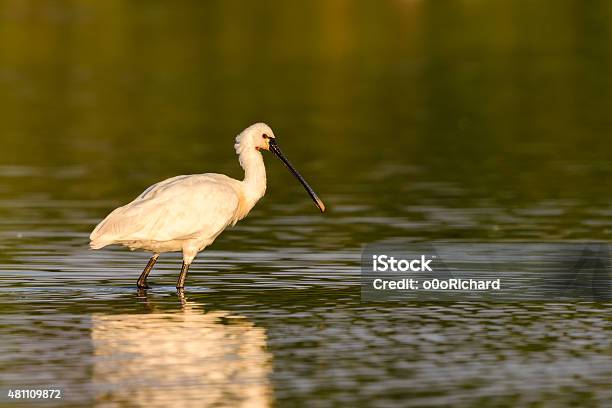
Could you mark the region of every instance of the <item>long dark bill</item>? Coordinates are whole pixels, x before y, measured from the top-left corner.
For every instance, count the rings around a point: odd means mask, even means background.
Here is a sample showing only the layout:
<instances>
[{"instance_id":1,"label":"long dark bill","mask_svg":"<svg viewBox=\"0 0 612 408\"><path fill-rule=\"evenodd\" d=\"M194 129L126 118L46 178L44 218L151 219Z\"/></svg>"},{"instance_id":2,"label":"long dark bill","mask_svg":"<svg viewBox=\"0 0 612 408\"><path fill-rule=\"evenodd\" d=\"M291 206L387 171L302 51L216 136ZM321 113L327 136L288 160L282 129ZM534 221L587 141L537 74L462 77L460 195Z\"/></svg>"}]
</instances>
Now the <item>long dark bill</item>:
<instances>
[{"instance_id":1,"label":"long dark bill","mask_svg":"<svg viewBox=\"0 0 612 408\"><path fill-rule=\"evenodd\" d=\"M300 174L292 165L284 155L275 140L271 138L269 141L269 145L270 149L285 165L289 170L299 181L310 196L314 202L321 212L325 212L325 206L314 191L310 186Z\"/></svg>"}]
</instances>

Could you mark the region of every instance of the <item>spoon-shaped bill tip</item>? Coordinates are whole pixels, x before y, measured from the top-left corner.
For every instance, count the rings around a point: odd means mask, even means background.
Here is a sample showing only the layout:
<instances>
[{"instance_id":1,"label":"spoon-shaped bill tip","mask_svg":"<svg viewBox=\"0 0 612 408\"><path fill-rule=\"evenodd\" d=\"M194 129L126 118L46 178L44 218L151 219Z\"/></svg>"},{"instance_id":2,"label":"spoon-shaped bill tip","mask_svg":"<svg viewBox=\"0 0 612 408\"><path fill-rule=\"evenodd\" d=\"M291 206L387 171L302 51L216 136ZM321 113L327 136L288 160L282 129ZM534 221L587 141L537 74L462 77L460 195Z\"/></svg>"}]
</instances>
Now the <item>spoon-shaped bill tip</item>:
<instances>
[{"instance_id":1,"label":"spoon-shaped bill tip","mask_svg":"<svg viewBox=\"0 0 612 408\"><path fill-rule=\"evenodd\" d=\"M317 197L315 199L315 203L319 209L320 209L321 213L325 212L326 207L325 206L323 202Z\"/></svg>"}]
</instances>

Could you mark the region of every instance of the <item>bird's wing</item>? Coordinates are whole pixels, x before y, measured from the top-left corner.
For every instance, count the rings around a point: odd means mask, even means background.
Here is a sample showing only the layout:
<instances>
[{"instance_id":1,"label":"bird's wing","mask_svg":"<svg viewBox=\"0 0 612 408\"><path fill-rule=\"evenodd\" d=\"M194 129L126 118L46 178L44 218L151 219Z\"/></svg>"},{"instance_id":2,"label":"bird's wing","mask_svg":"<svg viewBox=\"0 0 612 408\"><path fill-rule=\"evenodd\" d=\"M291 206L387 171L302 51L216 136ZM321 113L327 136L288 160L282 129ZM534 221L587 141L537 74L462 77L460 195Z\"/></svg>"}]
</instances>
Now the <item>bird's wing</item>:
<instances>
[{"instance_id":1,"label":"bird's wing","mask_svg":"<svg viewBox=\"0 0 612 408\"><path fill-rule=\"evenodd\" d=\"M235 185L236 181L222 175L206 174L204 175L178 176L153 185L132 202L113 211L95 228L90 237L94 246L94 241L106 244L114 242L142 240L165 241L198 237L214 237L234 221L240 201L240 194Z\"/></svg>"}]
</instances>

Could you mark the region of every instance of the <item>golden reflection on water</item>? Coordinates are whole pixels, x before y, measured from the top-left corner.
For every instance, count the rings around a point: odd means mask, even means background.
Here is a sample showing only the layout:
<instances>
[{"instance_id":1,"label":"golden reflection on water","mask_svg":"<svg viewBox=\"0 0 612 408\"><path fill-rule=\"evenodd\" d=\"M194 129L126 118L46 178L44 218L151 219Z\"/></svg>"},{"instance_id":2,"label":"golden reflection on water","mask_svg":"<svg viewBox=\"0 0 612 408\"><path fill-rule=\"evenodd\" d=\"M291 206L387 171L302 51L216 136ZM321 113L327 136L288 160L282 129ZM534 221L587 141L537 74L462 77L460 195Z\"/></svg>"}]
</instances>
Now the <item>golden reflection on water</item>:
<instances>
[{"instance_id":1,"label":"golden reflection on water","mask_svg":"<svg viewBox=\"0 0 612 408\"><path fill-rule=\"evenodd\" d=\"M241 316L233 315L224 311L205 312L201 305L184 300L179 312L159 312L154 306L148 305L153 311L148 314L124 314L110 315L96 314L92 316L94 353L93 380L97 406L170 406L174 407L191 406L235 406L264 407L272 404L272 390L269 378L272 356L266 349L266 331Z\"/></svg>"}]
</instances>

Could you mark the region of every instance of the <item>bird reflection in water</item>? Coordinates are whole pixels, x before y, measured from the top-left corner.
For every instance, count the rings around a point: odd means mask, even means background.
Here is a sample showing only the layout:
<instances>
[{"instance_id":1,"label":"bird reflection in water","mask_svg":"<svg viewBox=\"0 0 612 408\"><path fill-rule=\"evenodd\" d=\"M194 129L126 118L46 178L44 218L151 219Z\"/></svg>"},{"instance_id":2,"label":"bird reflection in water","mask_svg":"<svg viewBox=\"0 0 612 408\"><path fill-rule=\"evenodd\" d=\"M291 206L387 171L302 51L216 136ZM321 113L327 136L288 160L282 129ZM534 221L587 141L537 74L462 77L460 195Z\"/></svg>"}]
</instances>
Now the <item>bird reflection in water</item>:
<instances>
[{"instance_id":1,"label":"bird reflection in water","mask_svg":"<svg viewBox=\"0 0 612 408\"><path fill-rule=\"evenodd\" d=\"M141 299L150 313L141 314L94 315L92 335L94 347L93 381L96 392L96 401L98 405L155 406L233 406L264 407L272 404L272 390L269 378L271 371L271 356L266 349L266 334L264 329L256 326L245 318L222 311L205 312L201 305L186 300L183 293L179 292L180 311L161 311L146 294L141 293Z\"/></svg>"}]
</instances>

